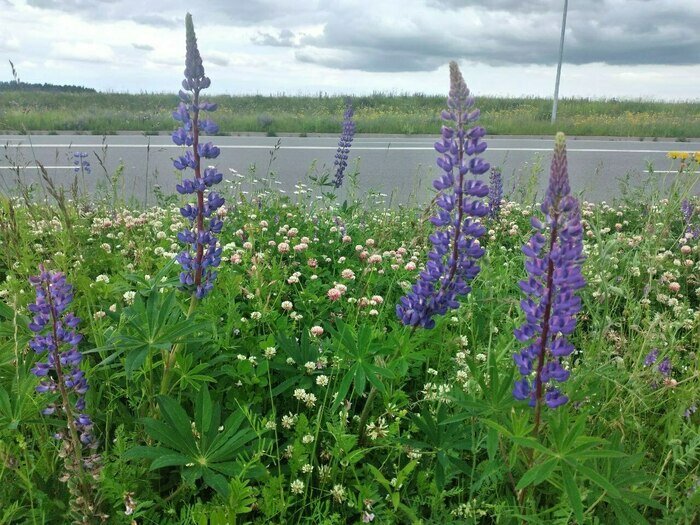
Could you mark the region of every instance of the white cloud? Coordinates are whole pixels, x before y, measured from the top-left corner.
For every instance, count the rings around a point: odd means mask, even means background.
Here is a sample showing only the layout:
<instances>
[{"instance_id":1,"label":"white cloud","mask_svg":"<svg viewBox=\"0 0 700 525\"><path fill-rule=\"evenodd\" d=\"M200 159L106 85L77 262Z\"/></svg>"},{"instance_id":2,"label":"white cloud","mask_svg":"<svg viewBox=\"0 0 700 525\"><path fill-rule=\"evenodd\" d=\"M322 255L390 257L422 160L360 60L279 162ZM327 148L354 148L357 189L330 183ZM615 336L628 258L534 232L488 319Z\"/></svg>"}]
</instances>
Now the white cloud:
<instances>
[{"instance_id":1,"label":"white cloud","mask_svg":"<svg viewBox=\"0 0 700 525\"><path fill-rule=\"evenodd\" d=\"M3 35L0 35L0 51L16 51L20 49L20 43L19 39L15 36L11 35L7 36Z\"/></svg>"},{"instance_id":2,"label":"white cloud","mask_svg":"<svg viewBox=\"0 0 700 525\"><path fill-rule=\"evenodd\" d=\"M212 78L212 91L234 93L369 93L377 91L444 93L447 84L446 63L458 59L475 94L540 95L551 96L561 13L561 0L381 0L368 8L366 0L309 0L290 6L289 0L209 0L206 4L172 0L17 0L2 7L3 27L12 27L12 36L0 35L0 60L12 59L22 79L29 82L77 83L103 90L177 91L184 63L184 12L191 10L206 71ZM700 0L589 0L571 3L561 89L561 96L697 98L700 93ZM10 68L0 69L0 79L7 80Z\"/></svg>"},{"instance_id":3,"label":"white cloud","mask_svg":"<svg viewBox=\"0 0 700 525\"><path fill-rule=\"evenodd\" d=\"M86 62L105 63L113 63L115 60L115 55L113 49L109 46L105 44L81 42L64 42L66 41L53 44L51 49L50 56L57 59Z\"/></svg>"}]
</instances>

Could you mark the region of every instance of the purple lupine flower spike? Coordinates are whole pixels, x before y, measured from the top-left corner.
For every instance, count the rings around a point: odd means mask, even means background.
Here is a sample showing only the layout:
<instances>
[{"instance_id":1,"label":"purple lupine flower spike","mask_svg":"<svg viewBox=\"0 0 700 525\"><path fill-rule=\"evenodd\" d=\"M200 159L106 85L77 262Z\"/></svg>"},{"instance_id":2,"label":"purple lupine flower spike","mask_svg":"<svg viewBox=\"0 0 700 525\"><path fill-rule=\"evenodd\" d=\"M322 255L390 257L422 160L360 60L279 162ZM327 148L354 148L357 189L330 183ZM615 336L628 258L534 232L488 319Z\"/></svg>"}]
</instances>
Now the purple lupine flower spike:
<instances>
[{"instance_id":1,"label":"purple lupine flower spike","mask_svg":"<svg viewBox=\"0 0 700 525\"><path fill-rule=\"evenodd\" d=\"M91 175L91 169L90 162L86 158L88 157L88 153L84 152L74 152L73 156L74 158L73 165L74 163L74 172L77 173L83 172Z\"/></svg>"},{"instance_id":2,"label":"purple lupine flower spike","mask_svg":"<svg viewBox=\"0 0 700 525\"><path fill-rule=\"evenodd\" d=\"M489 207L489 215L491 219L496 219L500 213L501 203L503 196L503 188L502 173L500 168L493 167L490 174L488 199Z\"/></svg>"},{"instance_id":3,"label":"purple lupine flower spike","mask_svg":"<svg viewBox=\"0 0 700 525\"><path fill-rule=\"evenodd\" d=\"M51 403L42 413L53 414L58 411L66 418L69 432L90 448L95 448L97 443L92 434L92 420L84 413L85 403L84 398L88 385L83 372L79 368L82 358L77 346L83 337L74 330L81 320L70 313L66 313L73 299L72 287L61 272L47 272L41 265L39 275L29 279L36 292L36 301L27 307L34 317L28 326L35 335L28 345L39 355L46 354L45 360L36 363L31 372L42 379L36 389L40 393L60 394L60 401L58 405Z\"/></svg>"},{"instance_id":4,"label":"purple lupine flower spike","mask_svg":"<svg viewBox=\"0 0 700 525\"><path fill-rule=\"evenodd\" d=\"M336 154L334 164L336 171L334 178L334 184L335 188L340 188L343 182L344 174L347 164L350 149L355 133L355 124L353 120L354 110L350 101L347 101L346 110L344 114L343 127Z\"/></svg>"},{"instance_id":5,"label":"purple lupine flower spike","mask_svg":"<svg viewBox=\"0 0 700 525\"><path fill-rule=\"evenodd\" d=\"M544 223L535 217L530 220L535 232L522 249L527 258L525 265L528 276L526 280L520 281L519 286L528 297L520 302L527 321L514 331L518 341L531 344L512 356L523 378L515 383L513 394L517 400L530 400L530 405L536 407L535 428L539 426L541 405L543 401L552 409L567 403L568 399L555 385L566 381L571 373L562 366L562 359L573 352L574 347L567 339L576 326L576 315L580 309L580 298L573 294L586 284L580 269L584 259L581 217L578 201L570 194L564 133L557 133L548 189L541 209L545 216Z\"/></svg>"},{"instance_id":6,"label":"purple lupine flower spike","mask_svg":"<svg viewBox=\"0 0 700 525\"><path fill-rule=\"evenodd\" d=\"M220 265L222 249L218 247L215 235L221 232L223 224L215 213L224 203L224 199L217 193L210 190L212 186L222 181L223 175L210 166L202 170L201 159L215 159L221 150L210 142L200 143L200 133L216 134L220 128L210 119L200 119L200 111L216 111L216 104L199 101L200 91L210 86L210 79L206 77L198 48L191 15L186 15L186 64L182 86L179 96L181 102L172 117L183 125L171 134L173 142L178 145L192 148L173 161L174 167L179 170L193 169L194 179L184 179L175 187L181 195L196 194L197 202L195 206L188 204L181 208L181 215L189 220L191 227L178 234L178 239L189 247L175 258L182 268L180 276L181 288L201 299L212 289L216 273L213 269Z\"/></svg>"},{"instance_id":7,"label":"purple lupine flower spike","mask_svg":"<svg viewBox=\"0 0 700 525\"><path fill-rule=\"evenodd\" d=\"M468 127L479 118L479 110L473 108L474 102L456 62L450 62L450 90L447 102L448 109L442 112L442 120L455 126L442 125L441 140L435 143L435 150L442 155L436 161L442 172L433 184L438 193L435 201L439 209L431 221L437 230L429 237L433 247L429 255L425 269L420 274L410 293L401 298L396 308L397 315L405 325L433 328L435 324L433 316L445 314L449 308L459 307L458 297L468 294L471 290L469 283L481 270L475 261L485 253L478 240L486 231L478 219L489 214L489 206L481 200L490 192L488 186L480 180L467 178L468 173L478 177L488 171L490 166L478 156L485 151L487 145L483 138L486 132L482 126Z\"/></svg>"}]
</instances>

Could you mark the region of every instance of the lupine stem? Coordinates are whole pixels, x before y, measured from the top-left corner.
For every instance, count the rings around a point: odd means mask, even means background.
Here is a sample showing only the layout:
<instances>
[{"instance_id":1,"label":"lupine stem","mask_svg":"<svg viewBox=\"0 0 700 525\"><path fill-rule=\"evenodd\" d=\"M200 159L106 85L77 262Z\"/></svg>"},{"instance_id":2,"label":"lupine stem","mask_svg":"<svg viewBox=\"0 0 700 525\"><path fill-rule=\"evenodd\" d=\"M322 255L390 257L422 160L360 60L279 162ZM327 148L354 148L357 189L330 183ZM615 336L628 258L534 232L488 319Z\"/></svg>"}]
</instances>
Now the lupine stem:
<instances>
[{"instance_id":1,"label":"lupine stem","mask_svg":"<svg viewBox=\"0 0 700 525\"><path fill-rule=\"evenodd\" d=\"M160 394L164 395L169 392L170 384L170 375L175 363L177 354L183 345L180 343L175 344L165 360L163 375L161 383ZM198 303L198 299L194 293L191 296L189 308L187 313L185 319L189 320L195 310Z\"/></svg>"},{"instance_id":2,"label":"lupine stem","mask_svg":"<svg viewBox=\"0 0 700 525\"><path fill-rule=\"evenodd\" d=\"M543 384L541 376L547 349L547 340L549 336L549 326L553 297L553 284L554 264L552 258L548 257L546 289L546 302L545 311L543 316L541 340L536 373L535 388L535 413L534 436L538 435L541 416L541 411ZM549 246L549 253L551 254L557 235L557 223L558 215L555 215L552 220L554 226L552 227Z\"/></svg>"},{"instance_id":3,"label":"lupine stem","mask_svg":"<svg viewBox=\"0 0 700 525\"><path fill-rule=\"evenodd\" d=\"M47 286L45 291L50 310L54 350L52 351L56 370L58 387L61 395L63 411L67 420L73 450L76 457L80 477L82 482L83 475L82 454L81 450L82 446L75 424L69 398L68 393L65 387L64 376L61 363L59 350L61 342L58 336L57 329L58 322L52 296Z\"/></svg>"},{"instance_id":4,"label":"lupine stem","mask_svg":"<svg viewBox=\"0 0 700 525\"><path fill-rule=\"evenodd\" d=\"M458 141L458 160L459 184L455 191L457 195L457 202L458 214L455 223L455 230L453 239L452 262L447 279L443 283L442 290L453 280L456 272L458 262L458 244L460 237L463 215L463 190L464 176L461 169L464 156L464 143L461 137ZM463 130L462 112L458 111L457 134Z\"/></svg>"},{"instance_id":5,"label":"lupine stem","mask_svg":"<svg viewBox=\"0 0 700 525\"><path fill-rule=\"evenodd\" d=\"M199 234L204 231L204 216L203 212L204 200L204 192L198 189L197 194L198 211L196 228L197 234L196 267L194 280L196 288L200 285L202 276L203 245L200 241ZM199 114L199 89L194 89L193 94L192 136L193 138L193 153L195 164L194 171L196 180L201 179L201 172L199 148L199 124L198 120Z\"/></svg>"},{"instance_id":6,"label":"lupine stem","mask_svg":"<svg viewBox=\"0 0 700 525\"><path fill-rule=\"evenodd\" d=\"M57 383L61 398L62 407L69 431L74 466L77 471L80 497L75 499L75 503L82 507L83 519L94 514L95 507L91 502L91 488L83 464L82 445L76 426L68 392L65 385L65 378L59 352L61 341L58 335L57 328L59 321L51 292L48 283L44 288L50 312L51 331L54 347L52 351L57 379ZM78 503L82 498L82 504Z\"/></svg>"}]
</instances>

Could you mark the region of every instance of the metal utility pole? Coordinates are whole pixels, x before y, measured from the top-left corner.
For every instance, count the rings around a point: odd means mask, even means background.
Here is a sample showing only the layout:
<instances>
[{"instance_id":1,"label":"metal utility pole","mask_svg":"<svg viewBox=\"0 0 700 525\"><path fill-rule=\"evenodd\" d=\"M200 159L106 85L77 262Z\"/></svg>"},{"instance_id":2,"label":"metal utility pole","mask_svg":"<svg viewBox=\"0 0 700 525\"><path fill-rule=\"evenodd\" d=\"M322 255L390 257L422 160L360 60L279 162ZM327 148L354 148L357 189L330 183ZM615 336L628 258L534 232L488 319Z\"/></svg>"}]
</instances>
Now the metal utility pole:
<instances>
[{"instance_id":1,"label":"metal utility pole","mask_svg":"<svg viewBox=\"0 0 700 525\"><path fill-rule=\"evenodd\" d=\"M565 33L568 4L568 0L564 0L564 7L560 41L559 52L559 57L556 77L551 123L554 124L556 120L559 88L563 55Z\"/></svg>"}]
</instances>

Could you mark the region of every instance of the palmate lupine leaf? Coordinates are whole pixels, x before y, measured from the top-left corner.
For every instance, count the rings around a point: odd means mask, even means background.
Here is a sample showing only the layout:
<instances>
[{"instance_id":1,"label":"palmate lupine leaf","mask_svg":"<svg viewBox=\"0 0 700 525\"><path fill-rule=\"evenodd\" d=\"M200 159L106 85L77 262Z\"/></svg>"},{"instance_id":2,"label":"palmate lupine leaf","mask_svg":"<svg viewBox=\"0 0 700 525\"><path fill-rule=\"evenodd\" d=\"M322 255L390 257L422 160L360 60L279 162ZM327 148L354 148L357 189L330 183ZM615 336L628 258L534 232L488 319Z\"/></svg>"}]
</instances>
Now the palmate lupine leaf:
<instances>
[{"instance_id":1,"label":"palmate lupine leaf","mask_svg":"<svg viewBox=\"0 0 700 525\"><path fill-rule=\"evenodd\" d=\"M349 325L337 320L336 326L331 332L334 350L348 368L340 381L335 399L331 408L332 413L337 409L350 391L351 384L356 395L363 395L368 381L379 393L386 394L386 388L381 379L390 379L394 377L394 373L389 369L375 364L375 356L387 354L387 349L373 342L374 338L373 329L368 325L362 325L357 331Z\"/></svg>"},{"instance_id":2,"label":"palmate lupine leaf","mask_svg":"<svg viewBox=\"0 0 700 525\"><path fill-rule=\"evenodd\" d=\"M177 300L175 291L165 293L152 293L146 298L137 295L134 304L124 310L125 321L123 326L113 333L103 348L94 349L90 352L109 350L108 357L101 362L100 366L106 365L123 355L125 359L124 367L127 378L132 378L134 373L144 364L149 354L170 349L177 344L190 344L204 339L209 326L205 323L195 323L187 319L185 312Z\"/></svg>"},{"instance_id":3,"label":"palmate lupine leaf","mask_svg":"<svg viewBox=\"0 0 700 525\"><path fill-rule=\"evenodd\" d=\"M232 413L220 429L221 409L219 403L213 402L207 388L203 387L198 394L195 404L195 418L191 418L177 401L167 396L158 396L157 399L163 419L144 418L142 422L149 436L159 443L156 447L140 446L130 449L126 454L127 459L145 459L151 461L150 470L178 466L182 468L181 473L184 482L193 483L200 478L209 486L225 497L229 496L229 485L226 478L240 474L242 467L237 460L239 456L252 448L252 444L259 437L255 430L247 426L247 418L241 410Z\"/></svg>"}]
</instances>

